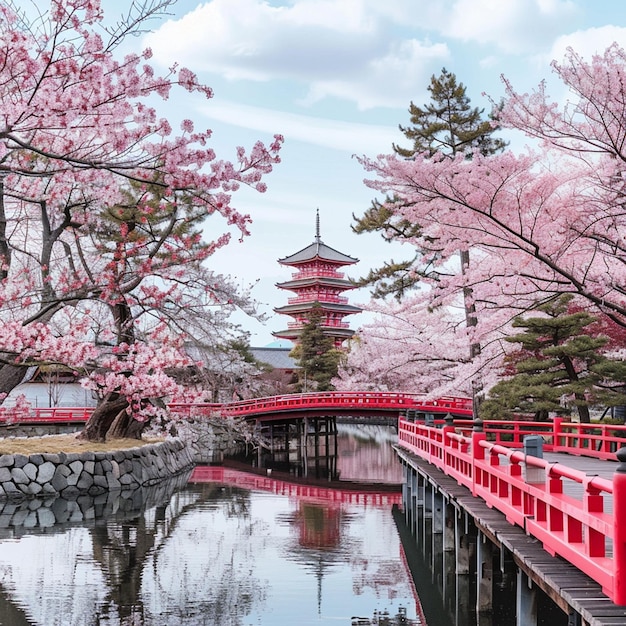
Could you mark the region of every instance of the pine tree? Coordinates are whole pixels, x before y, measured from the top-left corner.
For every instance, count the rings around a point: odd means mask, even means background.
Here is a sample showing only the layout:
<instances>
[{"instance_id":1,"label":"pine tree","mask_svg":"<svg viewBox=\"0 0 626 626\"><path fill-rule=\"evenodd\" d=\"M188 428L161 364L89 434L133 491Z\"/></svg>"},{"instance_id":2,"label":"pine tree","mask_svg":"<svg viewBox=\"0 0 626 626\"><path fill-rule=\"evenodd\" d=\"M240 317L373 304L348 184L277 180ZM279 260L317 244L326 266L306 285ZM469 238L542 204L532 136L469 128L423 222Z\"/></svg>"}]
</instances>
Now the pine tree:
<instances>
[{"instance_id":1,"label":"pine tree","mask_svg":"<svg viewBox=\"0 0 626 626\"><path fill-rule=\"evenodd\" d=\"M341 356L341 352L335 348L333 339L324 333L321 322L323 315L320 305L315 305L312 309L307 323L303 326L298 343L290 353L299 368L298 376L297 391L308 391L313 390L324 391L333 390L332 379L337 375L338 367Z\"/></svg>"},{"instance_id":2,"label":"pine tree","mask_svg":"<svg viewBox=\"0 0 626 626\"><path fill-rule=\"evenodd\" d=\"M432 100L422 108L411 102L409 109L411 126L398 126L413 145L409 148L403 148L394 144L393 149L397 154L408 159L414 158L417 154L433 156L451 157L463 152L469 159L475 151L485 155L493 154L504 149L506 142L491 136L498 130L488 119L484 119L484 109L472 108L464 85L457 82L456 76L443 68L440 77L432 76L428 89ZM355 281L356 285L373 287L373 297L384 297L392 294L399 300L420 281L420 277L429 272L429 258L438 253L434 250L418 250L411 260L397 262L392 260L379 268L371 270L368 275ZM355 222L352 228L355 233L378 232L388 241L407 240L419 233L420 225L399 217L391 207L393 199L387 198L385 205L375 200L361 218L352 215Z\"/></svg>"},{"instance_id":3,"label":"pine tree","mask_svg":"<svg viewBox=\"0 0 626 626\"><path fill-rule=\"evenodd\" d=\"M589 405L601 399L620 403L619 395L606 387L605 379L612 369L608 364L609 360L600 352L608 341L606 337L589 335L586 331L595 318L583 310L571 313L567 309L572 296L564 295L555 300L537 307L541 315L516 319L512 326L524 329L521 333L508 337L507 341L520 344L522 349L510 358L514 365L516 372L513 376L496 384L480 408L481 417L495 419L509 418L512 412L533 413L536 420L545 420L550 412L563 412L562 399L566 399L577 408L581 423L590 422Z\"/></svg>"}]
</instances>

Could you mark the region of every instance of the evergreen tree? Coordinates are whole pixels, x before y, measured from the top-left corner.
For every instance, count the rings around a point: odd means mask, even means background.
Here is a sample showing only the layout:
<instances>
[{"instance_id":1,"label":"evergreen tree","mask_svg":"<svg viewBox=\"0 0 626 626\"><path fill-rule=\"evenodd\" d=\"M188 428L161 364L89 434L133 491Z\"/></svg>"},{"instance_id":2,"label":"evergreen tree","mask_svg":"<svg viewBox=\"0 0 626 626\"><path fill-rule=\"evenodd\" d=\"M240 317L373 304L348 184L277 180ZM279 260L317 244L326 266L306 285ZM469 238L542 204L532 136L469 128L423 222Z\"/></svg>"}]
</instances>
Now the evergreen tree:
<instances>
[{"instance_id":1,"label":"evergreen tree","mask_svg":"<svg viewBox=\"0 0 626 626\"><path fill-rule=\"evenodd\" d=\"M608 341L606 337L589 335L586 328L596 319L584 311L568 312L571 295L563 295L556 300L537 307L541 315L516 319L512 326L524 329L521 333L508 337L507 341L521 344L521 350L510 358L514 365L516 372L513 376L496 384L480 408L481 417L495 419L509 418L512 412L533 413L536 420L545 420L550 412L563 410L562 401L563 397L576 407L582 423L590 422L589 405L601 400L617 404L623 403L622 394L606 385L607 376L623 375L624 366L616 362L612 363L600 352Z\"/></svg>"},{"instance_id":2,"label":"evergreen tree","mask_svg":"<svg viewBox=\"0 0 626 626\"><path fill-rule=\"evenodd\" d=\"M341 351L335 348L333 339L324 333L321 322L323 315L320 305L316 304L312 309L307 323L303 327L298 343L290 353L299 368L298 376L297 391L309 391L313 390L326 391L335 389L330 382L337 375L338 367L341 356Z\"/></svg>"},{"instance_id":3,"label":"evergreen tree","mask_svg":"<svg viewBox=\"0 0 626 626\"><path fill-rule=\"evenodd\" d=\"M476 151L486 156L504 150L505 142L492 136L497 129L488 119L484 119L484 109L472 108L464 85L457 82L456 76L443 68L440 77L432 76L428 89L432 100L421 108L411 102L409 109L411 125L398 127L412 143L411 148L403 148L394 144L393 149L398 155L410 159L419 154L431 157L451 157L463 152L469 159ZM417 284L422 276L429 272L429 258L437 253L436 246L431 250L418 250L411 260L397 262L393 260L376 269L371 270L368 275L355 281L357 286L372 286L374 298L393 294L399 301L406 292ZM360 219L353 215L355 222L352 228L355 233L378 232L388 241L407 240L419 233L420 225L398 217L390 205L392 199L388 198L384 205L375 200Z\"/></svg>"}]
</instances>

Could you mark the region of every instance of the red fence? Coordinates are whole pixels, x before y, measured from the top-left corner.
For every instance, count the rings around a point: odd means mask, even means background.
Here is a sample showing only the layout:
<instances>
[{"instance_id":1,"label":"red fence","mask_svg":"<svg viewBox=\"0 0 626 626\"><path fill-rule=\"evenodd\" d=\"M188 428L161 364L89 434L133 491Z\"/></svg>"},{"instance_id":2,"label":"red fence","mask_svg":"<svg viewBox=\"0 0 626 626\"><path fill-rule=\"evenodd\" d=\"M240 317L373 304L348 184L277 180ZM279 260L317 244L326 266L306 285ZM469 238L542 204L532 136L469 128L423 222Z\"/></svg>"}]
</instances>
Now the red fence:
<instances>
[{"instance_id":1,"label":"red fence","mask_svg":"<svg viewBox=\"0 0 626 626\"><path fill-rule=\"evenodd\" d=\"M518 449L526 434L540 434L547 439L545 449L549 450L588 454L602 458L615 443L613 430L624 434L626 427L599 428L581 424L564 423L546 424L544 433L537 430L541 425L534 423L485 423L484 432L463 432L448 424L440 428L401 419L399 425L399 445L431 463L469 489L474 496L482 498L489 506L501 511L510 522L520 526L543 543L545 549L566 559L600 584L605 594L618 604L626 604L626 518L626 474L618 470L613 481L595 476L591 477L580 471L536 457L528 456ZM626 449L619 455L626 469ZM506 445L498 443L506 438ZM567 480L568 490L563 489Z\"/></svg>"},{"instance_id":2,"label":"red fence","mask_svg":"<svg viewBox=\"0 0 626 626\"><path fill-rule=\"evenodd\" d=\"M472 413L472 402L466 398L444 398L428 401L424 395L386 392L314 392L316 393L291 394L237 401L228 403L173 403L169 405L170 410L183 416L196 415L209 415L235 417L252 417L273 414L300 412L314 412L318 410L332 410L346 413L383 412L390 413L395 417L406 411L412 411L442 415L450 413L456 416L470 417ZM92 408L69 408L34 409L30 411L5 409L0 410L0 423L57 423L86 421L93 410Z\"/></svg>"},{"instance_id":3,"label":"red fence","mask_svg":"<svg viewBox=\"0 0 626 626\"><path fill-rule=\"evenodd\" d=\"M253 416L274 413L301 411L314 411L318 409L334 409L345 413L360 411L378 411L391 412L397 415L407 410L411 410L424 413L444 414L449 413L459 416L471 417L472 413L472 403L470 399L449 397L435 400L427 400L425 395L384 392L316 392L314 393L292 394L238 401L224 404L171 404L170 409L182 414L212 414L226 416Z\"/></svg>"},{"instance_id":4,"label":"red fence","mask_svg":"<svg viewBox=\"0 0 626 626\"><path fill-rule=\"evenodd\" d=\"M48 423L52 424L63 423L85 423L93 411L93 407L56 407L54 408L41 408L26 410L22 409L15 411L11 409L5 409L0 412L0 424L9 424Z\"/></svg>"}]
</instances>

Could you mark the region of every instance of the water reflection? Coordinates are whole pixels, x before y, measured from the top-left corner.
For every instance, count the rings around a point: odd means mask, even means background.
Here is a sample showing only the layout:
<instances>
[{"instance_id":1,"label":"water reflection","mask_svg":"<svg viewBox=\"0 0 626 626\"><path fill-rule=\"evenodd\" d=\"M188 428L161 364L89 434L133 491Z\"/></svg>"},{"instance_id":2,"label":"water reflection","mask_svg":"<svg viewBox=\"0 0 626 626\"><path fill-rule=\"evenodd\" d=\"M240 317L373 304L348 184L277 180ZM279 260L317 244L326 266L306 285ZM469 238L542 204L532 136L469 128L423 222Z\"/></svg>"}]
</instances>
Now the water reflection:
<instances>
[{"instance_id":1,"label":"water reflection","mask_svg":"<svg viewBox=\"0 0 626 626\"><path fill-rule=\"evenodd\" d=\"M335 481L400 485L402 481L402 470L393 447L397 440L396 426L384 424L365 424L349 422L318 425L308 424L305 436L302 424L296 420L274 425L267 437L270 446L239 457L239 461L252 467L288 473L296 477ZM327 436L319 433L332 433Z\"/></svg>"},{"instance_id":2,"label":"water reflection","mask_svg":"<svg viewBox=\"0 0 626 626\"><path fill-rule=\"evenodd\" d=\"M174 625L215 625L224 626L273 625L418 623L419 604L403 561L403 551L389 510L400 496L361 489L339 490L292 483L221 468L202 468L187 481L187 476L152 489L100 498L33 500L19 505L6 503L0 512L0 624L13 626Z\"/></svg>"}]
</instances>

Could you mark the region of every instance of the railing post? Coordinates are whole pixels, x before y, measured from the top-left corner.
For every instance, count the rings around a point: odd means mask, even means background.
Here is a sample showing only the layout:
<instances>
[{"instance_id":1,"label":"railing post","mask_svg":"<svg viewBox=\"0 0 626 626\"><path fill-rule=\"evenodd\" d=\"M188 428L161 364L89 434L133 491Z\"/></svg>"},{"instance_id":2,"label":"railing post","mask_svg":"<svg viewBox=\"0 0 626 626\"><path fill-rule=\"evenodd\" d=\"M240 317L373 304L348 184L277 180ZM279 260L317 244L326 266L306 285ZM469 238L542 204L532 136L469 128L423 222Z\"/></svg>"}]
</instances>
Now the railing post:
<instances>
[{"instance_id":1,"label":"railing post","mask_svg":"<svg viewBox=\"0 0 626 626\"><path fill-rule=\"evenodd\" d=\"M449 434L455 431L453 424L454 420L453 416L448 412L444 418L445 423L442 429L442 444L443 442L442 458L444 465L444 472L448 473L447 469L449 465L448 460L450 454L454 457L454 452L451 448L451 444Z\"/></svg>"},{"instance_id":2,"label":"railing post","mask_svg":"<svg viewBox=\"0 0 626 626\"><path fill-rule=\"evenodd\" d=\"M626 605L626 525L624 521L626 517L626 446L616 452L619 463L613 478L613 508L614 530L613 554L614 568L614 594L613 601L619 605Z\"/></svg>"},{"instance_id":3,"label":"railing post","mask_svg":"<svg viewBox=\"0 0 626 626\"><path fill-rule=\"evenodd\" d=\"M553 432L552 436L553 452L560 452L561 442L562 424L565 418L561 417L553 417Z\"/></svg>"},{"instance_id":4,"label":"railing post","mask_svg":"<svg viewBox=\"0 0 626 626\"><path fill-rule=\"evenodd\" d=\"M485 450L479 443L487 438L483 430L483 422L479 419L475 419L473 423L472 441L471 448L472 474L472 495L477 496L476 484L481 482L480 470L476 466L476 461L484 461L485 457Z\"/></svg>"}]
</instances>

